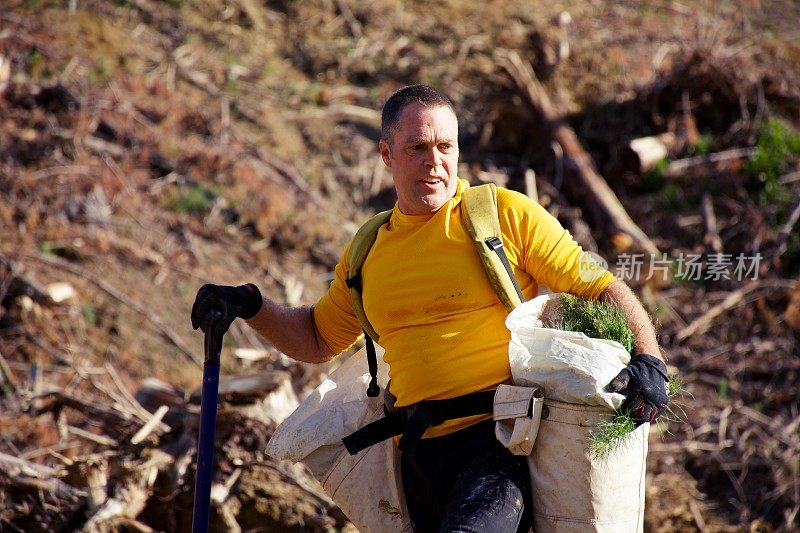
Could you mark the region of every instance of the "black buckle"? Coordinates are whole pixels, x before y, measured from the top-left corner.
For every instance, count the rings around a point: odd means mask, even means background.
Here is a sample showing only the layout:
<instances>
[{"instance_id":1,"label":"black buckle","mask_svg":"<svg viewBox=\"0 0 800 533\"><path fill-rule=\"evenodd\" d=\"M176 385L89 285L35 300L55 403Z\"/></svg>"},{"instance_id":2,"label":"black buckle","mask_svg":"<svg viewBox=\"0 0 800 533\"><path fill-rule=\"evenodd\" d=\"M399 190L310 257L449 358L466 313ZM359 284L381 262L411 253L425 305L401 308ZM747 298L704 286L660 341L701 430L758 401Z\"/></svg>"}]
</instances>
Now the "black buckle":
<instances>
[{"instance_id":1,"label":"black buckle","mask_svg":"<svg viewBox=\"0 0 800 533\"><path fill-rule=\"evenodd\" d=\"M354 275L355 276L350 277L345 280L346 286L349 288L355 288L360 294L362 291L362 282L361 273L359 272Z\"/></svg>"}]
</instances>

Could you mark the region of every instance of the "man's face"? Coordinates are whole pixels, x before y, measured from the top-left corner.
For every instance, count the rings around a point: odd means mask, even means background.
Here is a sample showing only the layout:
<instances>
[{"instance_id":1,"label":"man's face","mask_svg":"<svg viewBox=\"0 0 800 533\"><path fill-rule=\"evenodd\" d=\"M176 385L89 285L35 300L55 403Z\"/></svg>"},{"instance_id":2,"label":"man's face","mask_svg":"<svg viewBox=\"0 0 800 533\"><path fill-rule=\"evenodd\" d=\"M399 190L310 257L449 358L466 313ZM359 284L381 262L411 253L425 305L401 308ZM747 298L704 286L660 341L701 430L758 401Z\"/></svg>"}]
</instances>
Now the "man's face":
<instances>
[{"instance_id":1,"label":"man's face","mask_svg":"<svg viewBox=\"0 0 800 533\"><path fill-rule=\"evenodd\" d=\"M458 126L455 114L448 106L426 107L418 103L411 103L402 110L398 124L389 140L382 139L378 145L384 162L391 170L401 212L408 215L420 215L434 213L453 197L457 189L458 143Z\"/></svg>"}]
</instances>

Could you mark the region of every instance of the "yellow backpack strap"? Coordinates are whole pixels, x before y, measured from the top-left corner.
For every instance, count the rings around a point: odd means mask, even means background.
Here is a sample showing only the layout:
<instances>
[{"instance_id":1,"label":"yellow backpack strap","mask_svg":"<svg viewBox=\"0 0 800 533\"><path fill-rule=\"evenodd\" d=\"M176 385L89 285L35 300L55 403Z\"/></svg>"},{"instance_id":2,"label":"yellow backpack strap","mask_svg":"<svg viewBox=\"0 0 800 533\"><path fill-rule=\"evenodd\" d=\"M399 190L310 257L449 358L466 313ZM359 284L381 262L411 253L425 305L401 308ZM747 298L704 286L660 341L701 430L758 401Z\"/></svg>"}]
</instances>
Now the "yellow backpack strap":
<instances>
[{"instance_id":1,"label":"yellow backpack strap","mask_svg":"<svg viewBox=\"0 0 800 533\"><path fill-rule=\"evenodd\" d=\"M377 237L379 229L388 222L391 215L391 210L379 213L369 220L358 230L353 239L348 253L348 276L346 283L348 287L351 304L354 312L366 334L378 341L379 337L366 317L363 307L361 269Z\"/></svg>"},{"instance_id":2,"label":"yellow backpack strap","mask_svg":"<svg viewBox=\"0 0 800 533\"><path fill-rule=\"evenodd\" d=\"M524 300L523 296L503 248L498 212L497 193L495 184L491 183L468 188L464 191L462 198L462 216L475 245L480 258L490 282L500 300L509 312Z\"/></svg>"},{"instance_id":3,"label":"yellow backpack strap","mask_svg":"<svg viewBox=\"0 0 800 533\"><path fill-rule=\"evenodd\" d=\"M368 221L358 230L353 239L348 254L348 275L346 282L349 292L351 306L365 334L369 371L371 378L367 393L371 397L376 397L380 391L377 381L377 358L373 340L378 341L379 337L366 316L363 305L361 269L370 251L376 240L379 229L390 220L391 210L378 213Z\"/></svg>"}]
</instances>

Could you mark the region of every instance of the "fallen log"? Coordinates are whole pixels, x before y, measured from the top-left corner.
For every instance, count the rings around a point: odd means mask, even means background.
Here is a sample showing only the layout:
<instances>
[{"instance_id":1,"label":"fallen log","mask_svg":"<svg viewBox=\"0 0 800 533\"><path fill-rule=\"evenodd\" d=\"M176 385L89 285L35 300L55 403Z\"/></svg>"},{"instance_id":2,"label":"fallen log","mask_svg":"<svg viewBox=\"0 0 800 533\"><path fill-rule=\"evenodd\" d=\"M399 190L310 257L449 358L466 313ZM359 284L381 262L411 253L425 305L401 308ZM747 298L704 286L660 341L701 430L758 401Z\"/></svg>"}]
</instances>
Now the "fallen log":
<instances>
[{"instance_id":1,"label":"fallen log","mask_svg":"<svg viewBox=\"0 0 800 533\"><path fill-rule=\"evenodd\" d=\"M631 219L613 191L595 169L591 158L581 145L574 131L567 123L563 116L551 102L544 88L536 77L530 65L524 62L515 51L499 50L495 52L496 62L505 70L536 113L541 117L552 137L560 146L563 151L565 162L565 182L572 193L594 217L598 227L608 227L613 239L614 234L622 234L628 237L642 250L655 256L661 256L658 248L640 228ZM624 242L624 239L614 239L618 242Z\"/></svg>"},{"instance_id":2,"label":"fallen log","mask_svg":"<svg viewBox=\"0 0 800 533\"><path fill-rule=\"evenodd\" d=\"M294 391L289 373L281 371L277 371L269 374L265 373L246 375L223 376L219 382L218 396L221 406L219 410L220 424L224 423L225 415L237 413L246 417L255 419L267 425L277 425L290 415L299 404L298 399ZM190 396L190 401L200 404L201 389L197 389Z\"/></svg>"},{"instance_id":3,"label":"fallen log","mask_svg":"<svg viewBox=\"0 0 800 533\"><path fill-rule=\"evenodd\" d=\"M643 137L631 140L623 153L623 159L626 163L625 168L639 174L642 174L655 168L659 162L667 158L670 154L674 152L678 144L677 136L671 132L666 132L659 135Z\"/></svg>"}]
</instances>

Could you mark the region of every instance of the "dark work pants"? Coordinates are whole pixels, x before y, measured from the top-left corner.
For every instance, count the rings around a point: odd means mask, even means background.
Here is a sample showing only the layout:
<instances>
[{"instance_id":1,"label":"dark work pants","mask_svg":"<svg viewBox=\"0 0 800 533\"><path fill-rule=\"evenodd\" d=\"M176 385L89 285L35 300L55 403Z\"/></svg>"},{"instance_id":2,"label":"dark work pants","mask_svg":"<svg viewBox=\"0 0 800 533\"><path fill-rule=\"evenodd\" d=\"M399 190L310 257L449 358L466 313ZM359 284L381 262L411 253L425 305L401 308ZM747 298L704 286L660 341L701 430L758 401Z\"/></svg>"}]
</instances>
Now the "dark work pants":
<instances>
[{"instance_id":1,"label":"dark work pants","mask_svg":"<svg viewBox=\"0 0 800 533\"><path fill-rule=\"evenodd\" d=\"M416 533L441 532L482 532L499 533L527 532L532 524L530 477L526 457L512 455L494 436L494 421L487 420L452 434L420 441L413 458L404 453L401 457L401 475L409 513Z\"/></svg>"}]
</instances>

